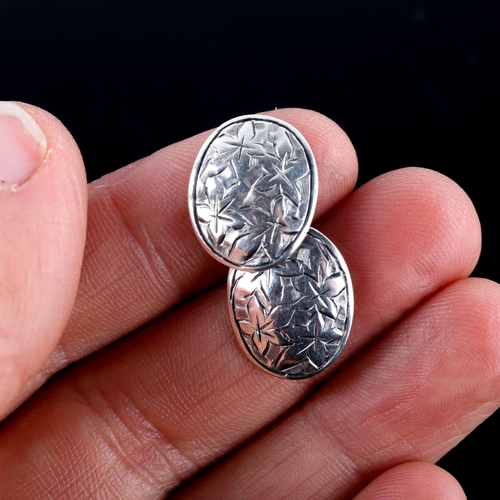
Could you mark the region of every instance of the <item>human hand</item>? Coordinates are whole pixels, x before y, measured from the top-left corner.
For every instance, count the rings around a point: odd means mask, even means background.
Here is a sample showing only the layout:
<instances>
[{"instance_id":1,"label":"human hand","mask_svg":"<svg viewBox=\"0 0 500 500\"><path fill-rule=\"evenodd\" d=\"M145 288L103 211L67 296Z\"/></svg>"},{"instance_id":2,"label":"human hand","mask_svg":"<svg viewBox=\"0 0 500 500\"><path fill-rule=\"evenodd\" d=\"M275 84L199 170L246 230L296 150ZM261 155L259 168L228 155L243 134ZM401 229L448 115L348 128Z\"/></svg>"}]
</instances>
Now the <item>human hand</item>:
<instances>
[{"instance_id":1,"label":"human hand","mask_svg":"<svg viewBox=\"0 0 500 500\"><path fill-rule=\"evenodd\" d=\"M340 248L352 275L356 307L352 332L342 355L326 373L311 379L290 381L272 377L252 364L240 349L230 325L226 303L226 268L216 263L199 244L188 217L187 186L195 156L209 133L204 133L156 153L88 185L88 227L84 167L76 145L60 123L44 111L22 104L43 131L37 143L25 136L17 147L14 120L0 117L0 138L12 134L12 149L0 148L0 169L6 152L26 169L11 171L0 194L0 277L1 412L7 417L0 430L0 498L160 498L170 493L176 498L336 498L463 499L460 485L447 473L433 464L499 406L500 351L498 345L500 290L495 282L468 278L480 253L480 226L470 200L456 184L436 172L415 168L397 170L378 177L351 194L358 173L355 152L346 135L327 118L306 110L278 110L271 113L297 127L311 144L319 169L319 197L314 225ZM10 184L23 181L43 157L42 165L22 187L13 191Z\"/></svg>"}]
</instances>

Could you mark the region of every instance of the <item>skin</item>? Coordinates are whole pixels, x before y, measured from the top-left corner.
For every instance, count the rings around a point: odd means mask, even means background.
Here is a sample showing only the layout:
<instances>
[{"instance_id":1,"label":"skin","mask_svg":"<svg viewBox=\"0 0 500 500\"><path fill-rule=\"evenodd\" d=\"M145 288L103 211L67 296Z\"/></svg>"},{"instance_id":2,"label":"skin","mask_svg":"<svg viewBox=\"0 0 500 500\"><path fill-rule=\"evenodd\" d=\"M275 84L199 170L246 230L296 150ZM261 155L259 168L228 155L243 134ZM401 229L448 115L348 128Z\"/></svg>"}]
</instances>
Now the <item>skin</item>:
<instances>
[{"instance_id":1,"label":"skin","mask_svg":"<svg viewBox=\"0 0 500 500\"><path fill-rule=\"evenodd\" d=\"M2 357L0 451L0 498L11 498L172 498L369 499L465 499L459 483L433 464L498 408L500 401L500 287L492 281L468 278L478 259L481 241L479 220L467 195L453 181L429 169L409 168L386 173L353 192L358 164L354 149L344 132L330 120L311 111L292 109L269 112L301 130L317 157L320 191L314 226L332 239L344 256L352 275L356 305L353 328L345 350L331 369L314 379L291 381L274 378L247 360L231 330L226 305L226 270L199 245L188 218L187 183L195 157L209 131L171 146L86 186L82 161L74 141L59 122L43 110L22 104L46 134L49 152L35 175L17 193L0 192L0 233L14 236L0 239L0 270L2 282L0 353ZM59 214L55 225L45 210Z\"/></svg>"}]
</instances>

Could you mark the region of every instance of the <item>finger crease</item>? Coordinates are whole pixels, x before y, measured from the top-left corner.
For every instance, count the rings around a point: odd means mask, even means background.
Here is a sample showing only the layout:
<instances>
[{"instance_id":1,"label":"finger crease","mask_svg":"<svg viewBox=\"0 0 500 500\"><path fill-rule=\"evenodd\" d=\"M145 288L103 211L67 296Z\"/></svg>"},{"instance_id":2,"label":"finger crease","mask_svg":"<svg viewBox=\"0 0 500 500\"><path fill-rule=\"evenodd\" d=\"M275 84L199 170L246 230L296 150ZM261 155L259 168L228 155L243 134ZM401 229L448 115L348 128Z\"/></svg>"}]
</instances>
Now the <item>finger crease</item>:
<instances>
[{"instance_id":1,"label":"finger crease","mask_svg":"<svg viewBox=\"0 0 500 500\"><path fill-rule=\"evenodd\" d=\"M142 489L153 489L157 494L178 486L186 477L187 472L196 468L195 464L187 458L168 436L165 431L161 430L150 421L127 394L117 386L102 388L96 378L88 374L84 379L75 382L76 391L84 403L96 417L93 422L100 440L112 453L133 477L118 477L122 470L112 463L108 464L108 470L98 467L98 475L103 478L110 473L115 475L115 482L120 485L136 485L139 478Z\"/></svg>"},{"instance_id":2,"label":"finger crease","mask_svg":"<svg viewBox=\"0 0 500 500\"><path fill-rule=\"evenodd\" d=\"M143 224L136 225L131 222L118 201L115 194L106 186L104 189L109 206L128 236L130 243L134 248L133 253L153 285L162 297L167 296L166 289L170 295L180 288L172 272L167 264L167 260L162 257L161 253L156 247L146 228ZM181 298L182 294L176 293L175 302Z\"/></svg>"}]
</instances>

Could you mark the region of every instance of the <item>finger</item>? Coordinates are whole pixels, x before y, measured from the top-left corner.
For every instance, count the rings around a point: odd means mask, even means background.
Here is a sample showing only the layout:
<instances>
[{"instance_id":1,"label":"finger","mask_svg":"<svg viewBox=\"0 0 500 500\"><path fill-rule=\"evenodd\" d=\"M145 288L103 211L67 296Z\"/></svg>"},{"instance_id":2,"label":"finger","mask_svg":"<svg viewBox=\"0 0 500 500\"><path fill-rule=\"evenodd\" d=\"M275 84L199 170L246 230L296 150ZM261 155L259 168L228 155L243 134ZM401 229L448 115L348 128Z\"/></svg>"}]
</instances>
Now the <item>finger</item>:
<instances>
[{"instance_id":1,"label":"finger","mask_svg":"<svg viewBox=\"0 0 500 500\"><path fill-rule=\"evenodd\" d=\"M353 193L345 203L340 206L333 217L318 221L317 226L320 231L331 235L332 240L338 245L348 263L352 277L356 304L362 304L355 311L354 326L363 332L362 336L352 335L346 347L346 354L358 350L360 343L365 344L398 321L421 301L441 288L454 281L469 276L476 264L481 250L481 228L475 209L465 192L448 178L434 171L411 167L390 172L375 179Z\"/></svg>"},{"instance_id":2,"label":"finger","mask_svg":"<svg viewBox=\"0 0 500 500\"><path fill-rule=\"evenodd\" d=\"M0 372L0 414L52 352L66 324L74 301L79 278L84 245L86 216L86 185L83 164L78 148L62 124L46 112L25 104L0 102L0 235Z\"/></svg>"},{"instance_id":3,"label":"finger","mask_svg":"<svg viewBox=\"0 0 500 500\"><path fill-rule=\"evenodd\" d=\"M356 500L466 500L465 493L454 477L444 470L436 466L423 462L411 462L395 466L382 474L375 479L353 499Z\"/></svg>"},{"instance_id":4,"label":"finger","mask_svg":"<svg viewBox=\"0 0 500 500\"><path fill-rule=\"evenodd\" d=\"M436 295L351 363L300 408L221 465L179 492L178 498L212 498L215 493L222 498L245 498L240 492L248 492L246 498L351 498L370 481L388 469L402 462L417 461L435 462L500 406L500 285L485 280L469 279L455 283Z\"/></svg>"},{"instance_id":5,"label":"finger","mask_svg":"<svg viewBox=\"0 0 500 500\"><path fill-rule=\"evenodd\" d=\"M230 326L227 312L225 286L204 294L79 366L61 377L12 420L9 429L14 437L3 443L5 461L15 468L13 442L22 435L26 443L25 454L16 445L15 454L25 464L19 469L29 474L40 474L38 463L49 461L53 481L70 471L75 483L84 488L89 478L109 474L110 483L130 487L130 480L116 464L126 460L147 463L150 483L160 490L172 488L247 439L295 405L318 380L288 382L272 377L255 367L240 350ZM347 262L356 271L366 269L361 275L352 276L357 288L357 316L351 337L358 351L379 334L387 321L397 321L396 314L387 314L382 323L380 311L373 308L372 296L377 295L386 309L399 311L400 317L446 283L470 272L479 249L475 247L478 228L472 205L456 184L438 174L417 169L408 169L386 175L362 188L336 212L321 222L348 257ZM103 464L100 452L110 438L116 443L106 456L114 459ZM400 285L399 280L416 281L415 275L420 276L418 293L410 286ZM34 441L44 452L34 460L28 454ZM404 201L409 210L398 210L400 218L394 220L393 209ZM342 230L338 216L354 222ZM88 427L99 430L99 438L88 436ZM359 261L368 257L372 266L362 267ZM470 222L456 225L449 223L456 218ZM427 210L427 217L415 217L421 210ZM349 359L357 350L351 349L343 359ZM142 487L141 478L135 477L137 488ZM66 452L59 443L65 443L72 451ZM394 254L394 259L387 256L387 246ZM49 421L56 424L53 429L46 428ZM447 252L436 252L437 246L445 248ZM358 235L351 239L351 230Z\"/></svg>"},{"instance_id":6,"label":"finger","mask_svg":"<svg viewBox=\"0 0 500 500\"><path fill-rule=\"evenodd\" d=\"M189 220L187 197L189 176L196 156L203 142L209 136L208 132L172 146L109 175L90 185L88 233L82 277L74 310L59 347L40 373L24 391L22 399L39 387L50 375L64 366L111 342L163 313L185 298L211 286L227 277L227 268L216 263L199 244ZM351 143L343 131L329 119L312 111L289 109L269 113L289 122L302 132L313 149L319 169L319 194L316 217L320 216L346 196L353 189L357 175L357 159Z\"/></svg>"}]
</instances>

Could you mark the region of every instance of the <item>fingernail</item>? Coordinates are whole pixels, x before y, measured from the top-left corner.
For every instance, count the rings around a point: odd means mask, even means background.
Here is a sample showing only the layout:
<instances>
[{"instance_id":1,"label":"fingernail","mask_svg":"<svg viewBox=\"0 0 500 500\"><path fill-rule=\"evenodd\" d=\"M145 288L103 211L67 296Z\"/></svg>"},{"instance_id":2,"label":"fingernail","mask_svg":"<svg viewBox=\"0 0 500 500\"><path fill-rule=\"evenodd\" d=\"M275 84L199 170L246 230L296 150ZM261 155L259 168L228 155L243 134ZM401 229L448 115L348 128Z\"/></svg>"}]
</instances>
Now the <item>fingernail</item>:
<instances>
[{"instance_id":1,"label":"fingernail","mask_svg":"<svg viewBox=\"0 0 500 500\"><path fill-rule=\"evenodd\" d=\"M39 167L45 156L47 148L47 140L41 129L32 116L17 104L10 102L0 101L0 189L5 188L13 190L27 181Z\"/></svg>"}]
</instances>

